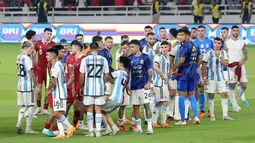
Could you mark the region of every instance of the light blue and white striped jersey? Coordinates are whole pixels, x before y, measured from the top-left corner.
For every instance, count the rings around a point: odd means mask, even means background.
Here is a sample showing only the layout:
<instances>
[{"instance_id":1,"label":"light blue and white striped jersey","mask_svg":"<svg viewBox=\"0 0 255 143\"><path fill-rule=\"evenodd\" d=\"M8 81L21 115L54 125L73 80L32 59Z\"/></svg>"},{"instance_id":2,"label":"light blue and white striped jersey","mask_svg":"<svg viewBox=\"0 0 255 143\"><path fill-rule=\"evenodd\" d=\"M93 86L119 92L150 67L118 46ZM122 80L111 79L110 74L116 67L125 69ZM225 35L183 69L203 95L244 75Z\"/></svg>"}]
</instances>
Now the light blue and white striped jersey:
<instances>
[{"instance_id":1,"label":"light blue and white striped jersey","mask_svg":"<svg viewBox=\"0 0 255 143\"><path fill-rule=\"evenodd\" d=\"M32 70L33 68L32 61L30 57L26 55L22 54L18 55L18 56L16 61L18 73L18 85L17 90L20 92L31 92L32 90L32 79L29 75L28 72Z\"/></svg>"},{"instance_id":2,"label":"light blue and white striped jersey","mask_svg":"<svg viewBox=\"0 0 255 143\"><path fill-rule=\"evenodd\" d=\"M175 57L174 60L174 64L175 64L179 61L179 57L180 49L181 45L180 42L176 42L173 46L170 52L170 55L174 57Z\"/></svg>"},{"instance_id":3,"label":"light blue and white striped jersey","mask_svg":"<svg viewBox=\"0 0 255 143\"><path fill-rule=\"evenodd\" d=\"M111 73L114 79L115 79L114 81L114 85L112 95L108 98L114 101L115 103L119 103L121 104L123 99L124 91L124 87L127 81L127 76L128 76L126 71L121 70L115 71Z\"/></svg>"},{"instance_id":4,"label":"light blue and white striped jersey","mask_svg":"<svg viewBox=\"0 0 255 143\"><path fill-rule=\"evenodd\" d=\"M159 66L160 71L167 77L168 72L170 67L170 61L169 63L170 59L169 61L170 57L168 56L166 57L162 55L156 55L155 58L155 62L153 63L157 63ZM156 74L155 78L153 82L154 85L157 86L161 86L163 85L163 81L161 77L158 73L155 72Z\"/></svg>"},{"instance_id":5,"label":"light blue and white striped jersey","mask_svg":"<svg viewBox=\"0 0 255 143\"><path fill-rule=\"evenodd\" d=\"M155 52L153 48L148 46L147 44L143 49L142 53L147 54L149 57L151 61L152 67L154 67L154 64L153 66L154 62L156 53ZM154 70L152 72L152 82L155 78L156 74Z\"/></svg>"},{"instance_id":6,"label":"light blue and white striped jersey","mask_svg":"<svg viewBox=\"0 0 255 143\"><path fill-rule=\"evenodd\" d=\"M61 62L62 61L56 61L51 67L51 73L50 71L51 78L56 78L57 80L57 81L52 91L53 99L58 100L58 99L65 100L67 99L67 88L66 84L65 71L63 66Z\"/></svg>"},{"instance_id":7,"label":"light blue and white striped jersey","mask_svg":"<svg viewBox=\"0 0 255 143\"><path fill-rule=\"evenodd\" d=\"M219 56L216 55L214 50L212 49L210 50L205 54L203 58L203 62L206 62L207 64L207 68L208 66L207 71L208 78L209 80L218 81L223 81L225 80L223 72L224 71L223 68L223 64L220 63L220 59ZM225 51L224 50L220 50L222 51L220 52L222 56L226 59L227 59L227 55Z\"/></svg>"},{"instance_id":8,"label":"light blue and white striped jersey","mask_svg":"<svg viewBox=\"0 0 255 143\"><path fill-rule=\"evenodd\" d=\"M107 60L103 57L99 55L89 55L81 61L80 72L85 74L84 94L84 96L104 96L105 89L104 88L105 83L104 80L104 74L109 73L109 68Z\"/></svg>"}]
</instances>

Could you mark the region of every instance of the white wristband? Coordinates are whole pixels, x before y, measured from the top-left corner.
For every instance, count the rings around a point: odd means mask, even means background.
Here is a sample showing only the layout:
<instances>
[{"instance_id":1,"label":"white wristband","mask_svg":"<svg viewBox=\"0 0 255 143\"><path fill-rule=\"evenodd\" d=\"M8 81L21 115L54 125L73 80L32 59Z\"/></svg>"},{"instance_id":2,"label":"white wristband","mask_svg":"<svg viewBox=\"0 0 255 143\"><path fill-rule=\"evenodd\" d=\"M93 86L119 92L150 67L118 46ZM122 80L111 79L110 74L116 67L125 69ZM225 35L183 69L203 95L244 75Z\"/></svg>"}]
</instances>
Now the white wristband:
<instances>
[{"instance_id":1,"label":"white wristband","mask_svg":"<svg viewBox=\"0 0 255 143\"><path fill-rule=\"evenodd\" d=\"M224 56L220 55L219 55L220 58Z\"/></svg>"}]
</instances>

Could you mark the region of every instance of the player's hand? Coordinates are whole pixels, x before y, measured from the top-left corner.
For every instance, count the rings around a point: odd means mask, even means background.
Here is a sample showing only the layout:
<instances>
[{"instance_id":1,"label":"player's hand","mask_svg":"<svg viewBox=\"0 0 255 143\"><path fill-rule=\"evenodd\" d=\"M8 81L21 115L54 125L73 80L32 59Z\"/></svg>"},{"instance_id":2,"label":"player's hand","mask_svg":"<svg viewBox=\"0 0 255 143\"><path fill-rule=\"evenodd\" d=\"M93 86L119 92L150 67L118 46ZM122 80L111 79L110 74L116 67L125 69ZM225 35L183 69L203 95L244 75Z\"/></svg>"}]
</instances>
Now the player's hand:
<instances>
[{"instance_id":1,"label":"player's hand","mask_svg":"<svg viewBox=\"0 0 255 143\"><path fill-rule=\"evenodd\" d=\"M220 51L216 50L215 53L218 57L220 55Z\"/></svg>"},{"instance_id":2,"label":"player's hand","mask_svg":"<svg viewBox=\"0 0 255 143\"><path fill-rule=\"evenodd\" d=\"M131 95L131 91L129 87L126 87L126 93L130 96Z\"/></svg>"},{"instance_id":3,"label":"player's hand","mask_svg":"<svg viewBox=\"0 0 255 143\"><path fill-rule=\"evenodd\" d=\"M204 80L204 84L207 85L208 85L208 79L206 77Z\"/></svg>"},{"instance_id":4,"label":"player's hand","mask_svg":"<svg viewBox=\"0 0 255 143\"><path fill-rule=\"evenodd\" d=\"M151 89L150 83L148 81L147 83L144 87L145 90Z\"/></svg>"},{"instance_id":5,"label":"player's hand","mask_svg":"<svg viewBox=\"0 0 255 143\"><path fill-rule=\"evenodd\" d=\"M106 101L109 97L110 96L104 96L104 100Z\"/></svg>"},{"instance_id":6,"label":"player's hand","mask_svg":"<svg viewBox=\"0 0 255 143\"><path fill-rule=\"evenodd\" d=\"M244 61L242 60L240 61L239 62L239 66L242 66L244 63Z\"/></svg>"},{"instance_id":7,"label":"player's hand","mask_svg":"<svg viewBox=\"0 0 255 143\"><path fill-rule=\"evenodd\" d=\"M202 77L200 75L200 78L198 82L198 84L202 86L203 84L204 86L204 81Z\"/></svg>"}]
</instances>

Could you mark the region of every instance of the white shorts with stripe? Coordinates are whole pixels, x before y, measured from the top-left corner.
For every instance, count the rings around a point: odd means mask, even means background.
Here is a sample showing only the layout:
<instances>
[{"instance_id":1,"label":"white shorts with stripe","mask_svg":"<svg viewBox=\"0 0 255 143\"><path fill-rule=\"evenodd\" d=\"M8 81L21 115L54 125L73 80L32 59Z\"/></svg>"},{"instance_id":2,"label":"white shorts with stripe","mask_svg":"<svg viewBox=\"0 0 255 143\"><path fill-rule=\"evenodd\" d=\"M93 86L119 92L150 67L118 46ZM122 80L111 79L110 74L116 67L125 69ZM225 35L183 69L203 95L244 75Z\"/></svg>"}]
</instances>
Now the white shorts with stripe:
<instances>
[{"instance_id":1,"label":"white shorts with stripe","mask_svg":"<svg viewBox=\"0 0 255 143\"><path fill-rule=\"evenodd\" d=\"M137 90L131 90L130 103L132 105L141 105L146 104L151 102L150 94L150 90L139 89Z\"/></svg>"},{"instance_id":2,"label":"white shorts with stripe","mask_svg":"<svg viewBox=\"0 0 255 143\"><path fill-rule=\"evenodd\" d=\"M168 85L167 84L163 84L160 88L160 85L159 87L155 86L154 85L155 97L156 102L164 101L168 101L169 99L169 94Z\"/></svg>"},{"instance_id":3,"label":"white shorts with stripe","mask_svg":"<svg viewBox=\"0 0 255 143\"><path fill-rule=\"evenodd\" d=\"M101 106L105 104L105 100L103 96L93 96L95 97L91 96L84 96L83 99L83 104L86 106L96 105Z\"/></svg>"},{"instance_id":4,"label":"white shorts with stripe","mask_svg":"<svg viewBox=\"0 0 255 143\"><path fill-rule=\"evenodd\" d=\"M32 91L30 92L22 92L18 91L17 94L17 105L20 106L26 106L24 107L34 106L34 96Z\"/></svg>"},{"instance_id":5,"label":"white shorts with stripe","mask_svg":"<svg viewBox=\"0 0 255 143\"><path fill-rule=\"evenodd\" d=\"M130 105L130 96L126 93L126 89L124 92L123 101L121 106L126 106Z\"/></svg>"}]
</instances>

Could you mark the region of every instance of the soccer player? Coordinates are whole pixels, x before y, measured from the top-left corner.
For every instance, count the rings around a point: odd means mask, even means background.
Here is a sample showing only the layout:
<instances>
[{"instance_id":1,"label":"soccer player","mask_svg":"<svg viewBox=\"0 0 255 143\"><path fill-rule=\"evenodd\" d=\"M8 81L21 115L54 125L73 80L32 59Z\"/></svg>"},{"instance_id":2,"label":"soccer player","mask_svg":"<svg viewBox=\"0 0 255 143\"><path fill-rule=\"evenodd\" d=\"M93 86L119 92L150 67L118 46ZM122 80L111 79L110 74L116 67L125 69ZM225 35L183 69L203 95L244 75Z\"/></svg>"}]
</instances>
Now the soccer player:
<instances>
[{"instance_id":1,"label":"soccer player","mask_svg":"<svg viewBox=\"0 0 255 143\"><path fill-rule=\"evenodd\" d=\"M140 110L140 105L144 105L144 107L146 111L147 123L148 123L146 135L147 134L149 135L153 133L152 125L152 121L151 116L152 118L150 107L150 99L149 95L151 87L152 81L152 64L150 59L148 55L140 52L140 44L138 40L131 40L130 45L133 56L132 54L129 58L131 62L131 69L130 67L131 79L130 83L131 85L130 87L131 91L130 102L133 106L134 110L134 116L136 120L137 129L133 131L136 134L140 134L143 132L141 127Z\"/></svg>"},{"instance_id":2,"label":"soccer player","mask_svg":"<svg viewBox=\"0 0 255 143\"><path fill-rule=\"evenodd\" d=\"M193 29L192 27L190 31L191 33L191 41L193 41L194 42L197 37L197 28L193 27Z\"/></svg>"},{"instance_id":3,"label":"soccer player","mask_svg":"<svg viewBox=\"0 0 255 143\"><path fill-rule=\"evenodd\" d=\"M32 134L39 133L37 132L32 130L31 127L32 120L33 116L34 98L33 92L34 88L35 81L35 77L33 73L33 64L31 59L29 56L32 54L33 48L32 42L26 41L22 43L22 54L20 54L17 58L17 60L16 65L17 63L18 77L17 102L18 106L21 106L21 110L20 108L18 115L17 126L16 124L18 134L22 134L23 133L21 127L23 117L26 117L26 126L25 133Z\"/></svg>"},{"instance_id":4,"label":"soccer player","mask_svg":"<svg viewBox=\"0 0 255 143\"><path fill-rule=\"evenodd\" d=\"M81 94L80 87L80 71L79 73L81 62L85 57L82 52L83 47L80 43L73 41L72 46L72 53L75 57L74 68L74 93L75 91L74 96L74 113L73 126L75 126L81 129L86 129L84 124L83 121L83 117L80 118L81 114L80 112L82 112L82 116L84 113L84 109L82 101L83 98ZM78 121L78 125L77 123Z\"/></svg>"},{"instance_id":5,"label":"soccer player","mask_svg":"<svg viewBox=\"0 0 255 143\"><path fill-rule=\"evenodd\" d=\"M248 59L248 53L245 42L244 40L238 38L239 32L240 34L239 27L235 25L231 28L232 39L231 37L226 43L226 50L228 54L229 58L229 78L230 76L229 83L229 92L230 100L233 105L233 111L235 112L239 112L240 108L237 103L236 98L240 97L243 94L247 87L248 82L247 75L244 64ZM241 88L238 93L236 96L234 90L237 83L238 82L239 82L241 86ZM242 52L244 54L244 58L242 55ZM236 71L240 71L239 74L237 74L238 72Z\"/></svg>"},{"instance_id":6,"label":"soccer player","mask_svg":"<svg viewBox=\"0 0 255 143\"><path fill-rule=\"evenodd\" d=\"M228 63L227 54L223 49L222 51L222 39L218 37L217 36L214 40L214 45L213 49L209 50L203 58L203 62L202 71L203 78L206 85L206 90L205 92L209 94L208 104L209 106L210 115L210 119L211 121L215 121L214 108L214 97L215 93L220 93L221 99L221 103L223 115L223 120L233 120L232 118L228 116L228 100L227 87L225 79L223 72L223 65L228 67ZM209 66L207 72L206 69L207 65L208 66Z\"/></svg>"},{"instance_id":7,"label":"soccer player","mask_svg":"<svg viewBox=\"0 0 255 143\"><path fill-rule=\"evenodd\" d=\"M121 131L125 131L126 129L124 125L124 123L130 123L130 122L125 116L125 112L126 106L130 105L130 94L129 96L126 90L124 90L124 92L123 99L124 97L122 104L119 109L118 112L118 118L119 128ZM129 43L130 42L124 41L121 44L121 46L122 56L127 57L129 57L131 55L131 51ZM135 120L133 116L132 119L131 126L132 130L136 128L135 125ZM119 59L118 59L116 63L118 63L119 63ZM117 68L118 68L118 64L117 64Z\"/></svg>"},{"instance_id":8,"label":"soccer player","mask_svg":"<svg viewBox=\"0 0 255 143\"><path fill-rule=\"evenodd\" d=\"M201 26L198 26L197 31L197 37L194 42L195 44L200 50L202 57L206 54L206 52L210 50L212 47L213 49L213 41L207 37L205 37L206 30L204 26L203 25L199 25ZM197 88L196 86L198 93L198 97L200 105L200 111L199 116L201 117L205 116L204 109L204 104L205 100L204 93L204 88L202 84L198 84ZM201 69L200 67L198 70L200 77L201 78L202 78ZM208 116L210 116L209 112L208 111Z\"/></svg>"},{"instance_id":9,"label":"soccer player","mask_svg":"<svg viewBox=\"0 0 255 143\"><path fill-rule=\"evenodd\" d=\"M116 57L116 62L117 62L119 58L122 54L122 52L121 47L117 50L116 54L115 59ZM125 41L129 42L129 38L128 35L124 35L122 36L121 37L121 43Z\"/></svg>"},{"instance_id":10,"label":"soccer player","mask_svg":"<svg viewBox=\"0 0 255 143\"><path fill-rule=\"evenodd\" d=\"M156 55L155 57L154 66L154 70L156 74L155 77L153 84L154 82L155 99L156 103L159 107L161 115L161 119L160 126L157 124L158 114L159 110L154 109L153 116L152 114L153 123L153 127L160 127L165 128L170 126L166 123L166 111L168 104L169 99L169 95L168 80L167 75L169 71L170 67L170 58L168 52L168 48L169 43L165 41L164 41L162 42L161 43L161 50L162 54L160 55Z\"/></svg>"},{"instance_id":11,"label":"soccer player","mask_svg":"<svg viewBox=\"0 0 255 143\"><path fill-rule=\"evenodd\" d=\"M168 40L166 36L167 32L166 33L166 28L165 27L161 27L159 30L160 40L156 42L153 48L154 49L156 54L158 54L162 51L159 50L161 50L160 45L161 47L161 42L165 41L169 41Z\"/></svg>"},{"instance_id":12,"label":"soccer player","mask_svg":"<svg viewBox=\"0 0 255 143\"><path fill-rule=\"evenodd\" d=\"M64 68L58 58L58 46L59 46L63 47L61 45L57 45L52 48L47 50L46 56L48 61L52 64L51 69L51 80L49 85L47 89L46 88L47 92L50 92L52 89L53 101L53 111L52 115L57 119L57 124L59 131L59 133L55 138L61 139L68 138L72 136L75 130L75 128L71 125L63 114L66 110L66 100L67 94L66 96L67 91ZM64 131L64 126L68 129L68 133L66 137ZM44 128L43 132L41 133L48 132L50 131Z\"/></svg>"},{"instance_id":13,"label":"soccer player","mask_svg":"<svg viewBox=\"0 0 255 143\"><path fill-rule=\"evenodd\" d=\"M48 64L46 57L46 51L51 47L55 45L56 44L52 41L51 40L52 34L52 30L49 28L45 28L44 31L43 39L41 40L36 42L35 46L35 50L37 54L38 58L35 68L35 73L37 80L37 85L35 91L36 98L37 102L37 107L34 113L34 115L36 115L41 112L41 103L42 95L41 90L42 92L42 87L43 81L46 85L47 68L47 64ZM49 114L48 110L47 96L45 96L44 106L44 110L43 113L45 114Z\"/></svg>"},{"instance_id":14,"label":"soccer player","mask_svg":"<svg viewBox=\"0 0 255 143\"><path fill-rule=\"evenodd\" d=\"M104 135L111 134L116 135L119 130L119 129L114 123L112 119L109 115L110 113L118 108L120 108L124 99L124 93L126 89L128 81L128 69L130 62L130 61L128 58L128 57L121 56L119 59L118 65L118 70L111 73L111 75L113 79L110 79L110 82L114 84L112 95L107 99L105 104L102 107L103 118L103 122L106 128Z\"/></svg>"},{"instance_id":15,"label":"soccer player","mask_svg":"<svg viewBox=\"0 0 255 143\"><path fill-rule=\"evenodd\" d=\"M148 42L146 37L148 33L152 32L152 27L148 25L146 26L145 26L144 30L145 38L144 38L139 41L140 43L140 51L142 51L144 47L145 46L146 46Z\"/></svg>"},{"instance_id":16,"label":"soccer player","mask_svg":"<svg viewBox=\"0 0 255 143\"><path fill-rule=\"evenodd\" d=\"M61 39L59 43L61 45L64 47L65 53L64 57L61 59L61 63L65 66L63 67L66 68L66 62L68 55L69 57L70 52L68 50L68 44L66 39Z\"/></svg>"},{"instance_id":17,"label":"soccer player","mask_svg":"<svg viewBox=\"0 0 255 143\"><path fill-rule=\"evenodd\" d=\"M108 62L105 58L99 55L97 55L99 48L97 43L94 43L90 44L90 49L91 55L88 56L82 60L80 67L80 86L82 91L80 92L84 94L83 101L84 106L86 106L87 114L87 123L89 128L89 132L86 136L93 137L94 137L93 127L93 123L94 119L93 112L97 113L96 114L95 116L96 120L96 137L100 137L101 135L100 131L101 127L102 117L101 110L101 106L106 103L104 97L105 93L104 92L106 87L105 83L107 82L108 76L109 71Z\"/></svg>"},{"instance_id":18,"label":"soccer player","mask_svg":"<svg viewBox=\"0 0 255 143\"><path fill-rule=\"evenodd\" d=\"M84 36L81 34L77 34L75 38L75 39L83 45L83 50L82 52L85 56L87 53L90 49L84 42Z\"/></svg>"},{"instance_id":19,"label":"soccer player","mask_svg":"<svg viewBox=\"0 0 255 143\"><path fill-rule=\"evenodd\" d=\"M179 95L179 107L180 111L181 119L178 123L175 124L180 125L184 125L186 124L185 117L185 96L189 96L190 103L192 108L192 110L194 113L194 119L197 124L201 123L198 117L197 105L196 100L194 96L196 77L195 78L196 72L196 70L200 65L202 61L202 57L200 53L200 48L196 47L194 43L190 41L190 31L185 29L182 29L179 34L180 34L180 42L182 42L181 49L179 54L179 60L175 65L171 73L172 75L172 72L177 70L178 68L178 73L182 74L181 75L180 79L178 80L177 87Z\"/></svg>"}]
</instances>

